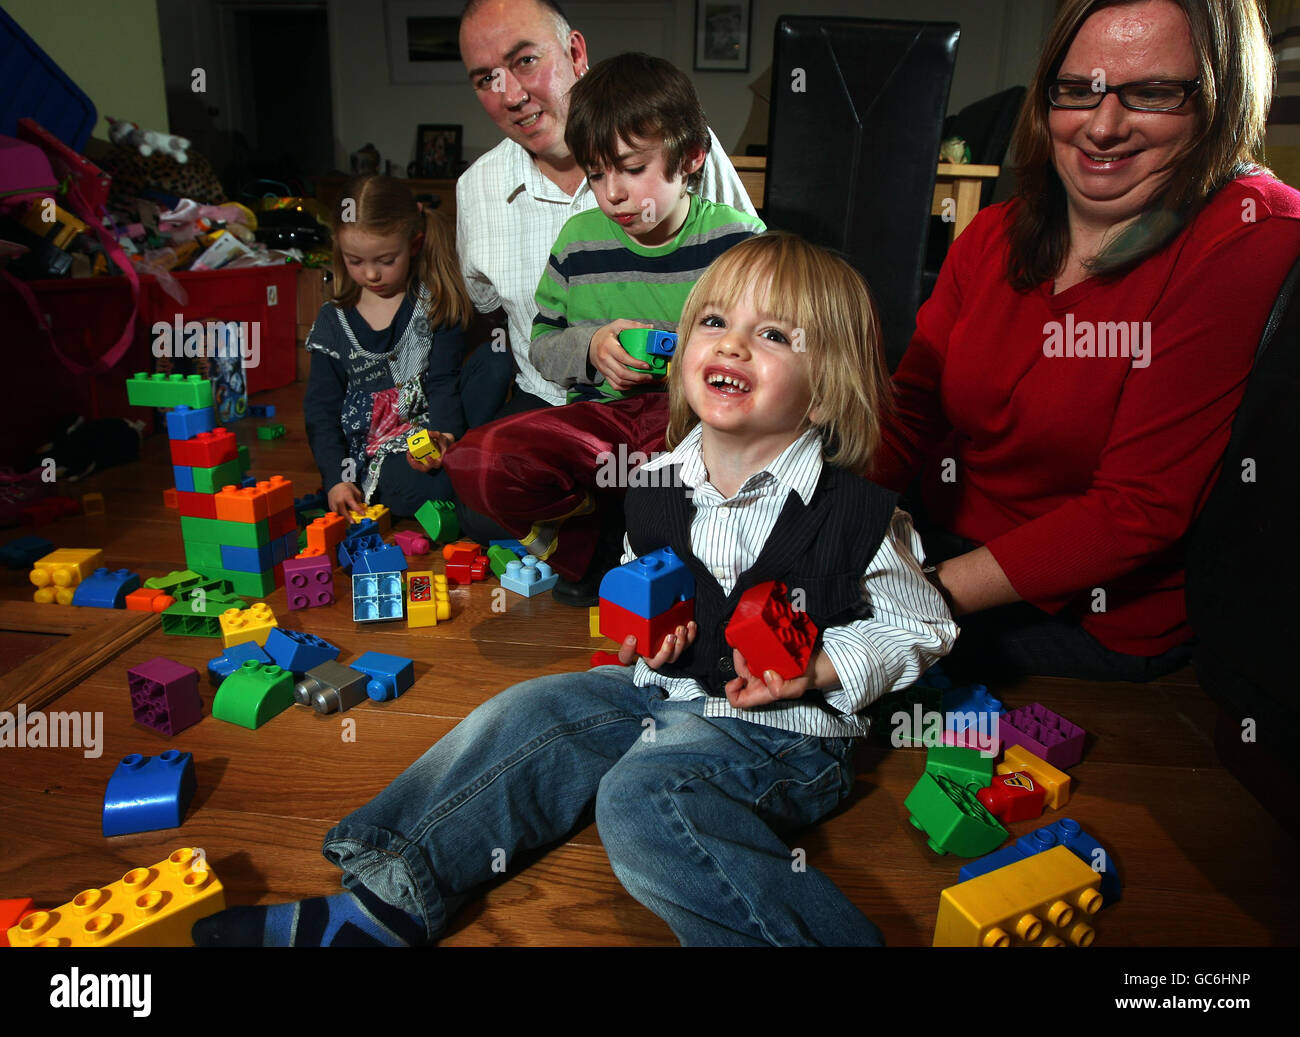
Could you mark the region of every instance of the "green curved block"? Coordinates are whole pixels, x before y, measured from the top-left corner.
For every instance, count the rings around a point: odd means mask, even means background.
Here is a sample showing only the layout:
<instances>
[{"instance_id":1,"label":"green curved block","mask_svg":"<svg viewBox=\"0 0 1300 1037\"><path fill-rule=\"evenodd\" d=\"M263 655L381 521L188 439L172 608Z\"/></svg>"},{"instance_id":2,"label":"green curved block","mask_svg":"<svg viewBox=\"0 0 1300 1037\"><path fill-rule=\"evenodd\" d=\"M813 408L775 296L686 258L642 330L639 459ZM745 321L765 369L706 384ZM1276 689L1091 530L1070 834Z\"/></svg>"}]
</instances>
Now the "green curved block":
<instances>
[{"instance_id":1,"label":"green curved block","mask_svg":"<svg viewBox=\"0 0 1300 1037\"><path fill-rule=\"evenodd\" d=\"M212 714L215 718L254 730L294 704L294 685L292 673L274 665L260 663L250 658L222 682L213 701Z\"/></svg>"},{"instance_id":2,"label":"green curved block","mask_svg":"<svg viewBox=\"0 0 1300 1037\"><path fill-rule=\"evenodd\" d=\"M965 789L978 789L991 786L993 778L994 764L992 756L985 756L977 750L965 747L947 746L934 746L927 749L926 771L932 774L945 776Z\"/></svg>"},{"instance_id":3,"label":"green curved block","mask_svg":"<svg viewBox=\"0 0 1300 1037\"><path fill-rule=\"evenodd\" d=\"M488 547L487 554L491 570L498 578L506 572L509 562L519 560L515 553L504 547L497 545L493 545Z\"/></svg>"},{"instance_id":4,"label":"green curved block","mask_svg":"<svg viewBox=\"0 0 1300 1037\"><path fill-rule=\"evenodd\" d=\"M431 501L425 502L416 512L415 518L430 537L436 542L452 542L460 538L460 529L454 503L449 501Z\"/></svg>"},{"instance_id":5,"label":"green curved block","mask_svg":"<svg viewBox=\"0 0 1300 1037\"><path fill-rule=\"evenodd\" d=\"M927 834L929 846L939 854L950 853L963 857L978 857L993 851L1007 838L1008 833L977 799L974 793L942 775L926 772L905 800L910 823Z\"/></svg>"}]
</instances>

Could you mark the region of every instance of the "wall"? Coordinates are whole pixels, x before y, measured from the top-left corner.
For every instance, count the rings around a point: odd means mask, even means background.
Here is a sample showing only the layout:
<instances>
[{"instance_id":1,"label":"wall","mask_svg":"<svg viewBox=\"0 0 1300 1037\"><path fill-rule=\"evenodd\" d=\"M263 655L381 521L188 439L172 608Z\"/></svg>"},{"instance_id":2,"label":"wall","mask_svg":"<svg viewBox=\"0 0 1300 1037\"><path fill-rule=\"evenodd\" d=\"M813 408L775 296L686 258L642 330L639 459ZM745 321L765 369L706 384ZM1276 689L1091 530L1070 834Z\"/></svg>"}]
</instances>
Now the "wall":
<instances>
[{"instance_id":1,"label":"wall","mask_svg":"<svg viewBox=\"0 0 1300 1037\"><path fill-rule=\"evenodd\" d=\"M93 135L107 140L106 116L133 121L146 129L170 132L164 86L158 13L155 0L58 0L4 0L4 9L92 100L100 117Z\"/></svg>"}]
</instances>

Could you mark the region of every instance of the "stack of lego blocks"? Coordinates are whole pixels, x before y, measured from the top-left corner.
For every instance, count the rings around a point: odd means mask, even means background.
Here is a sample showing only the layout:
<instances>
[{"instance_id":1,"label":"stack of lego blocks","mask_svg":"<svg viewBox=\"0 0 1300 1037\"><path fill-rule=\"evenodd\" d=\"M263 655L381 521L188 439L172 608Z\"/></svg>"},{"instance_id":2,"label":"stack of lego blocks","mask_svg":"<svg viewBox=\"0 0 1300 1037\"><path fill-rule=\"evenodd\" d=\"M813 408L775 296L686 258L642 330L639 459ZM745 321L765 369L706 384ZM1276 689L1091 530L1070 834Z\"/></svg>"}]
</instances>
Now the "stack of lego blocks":
<instances>
[{"instance_id":1,"label":"stack of lego blocks","mask_svg":"<svg viewBox=\"0 0 1300 1037\"><path fill-rule=\"evenodd\" d=\"M637 558L606 573L599 587L599 613L600 633L620 643L629 635L636 637L636 650L641 656L652 657L657 653L666 636L693 619L695 588L691 572L668 546Z\"/></svg>"}]
</instances>

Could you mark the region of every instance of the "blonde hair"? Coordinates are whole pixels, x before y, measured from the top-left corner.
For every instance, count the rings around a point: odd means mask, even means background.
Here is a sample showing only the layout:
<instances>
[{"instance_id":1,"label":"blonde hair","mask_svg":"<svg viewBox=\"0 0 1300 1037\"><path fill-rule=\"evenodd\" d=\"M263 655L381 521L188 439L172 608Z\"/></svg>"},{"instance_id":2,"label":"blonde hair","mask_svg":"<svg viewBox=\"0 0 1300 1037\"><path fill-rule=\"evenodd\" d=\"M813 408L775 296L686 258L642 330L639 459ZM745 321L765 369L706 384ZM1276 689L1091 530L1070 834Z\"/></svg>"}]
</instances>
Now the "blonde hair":
<instances>
[{"instance_id":1,"label":"blonde hair","mask_svg":"<svg viewBox=\"0 0 1300 1037\"><path fill-rule=\"evenodd\" d=\"M871 294L859 274L843 259L792 234L769 232L751 237L727 250L707 268L688 296L679 325L679 354L684 354L694 328L712 306L729 305L755 291L754 305L796 329L794 348L807 356L811 401L803 427L817 427L826 463L861 472L880 441L881 417L892 410L892 396L882 350L879 320ZM666 442L670 450L701 420L688 405L682 385L683 366L679 359L669 372L669 419Z\"/></svg>"},{"instance_id":2,"label":"blonde hair","mask_svg":"<svg viewBox=\"0 0 1300 1037\"><path fill-rule=\"evenodd\" d=\"M409 189L397 179L380 175L369 175L353 179L345 189L337 210L330 215L333 235L334 291L331 301L339 307L356 306L362 288L348 275L340 243L340 231L353 227L375 235L399 235L407 244L423 233L423 247L411 258L407 288L410 292L419 281L428 288L430 296L427 315L432 326L468 326L473 316L473 308L459 268L453 233L440 213L428 208L421 211Z\"/></svg>"}]
</instances>

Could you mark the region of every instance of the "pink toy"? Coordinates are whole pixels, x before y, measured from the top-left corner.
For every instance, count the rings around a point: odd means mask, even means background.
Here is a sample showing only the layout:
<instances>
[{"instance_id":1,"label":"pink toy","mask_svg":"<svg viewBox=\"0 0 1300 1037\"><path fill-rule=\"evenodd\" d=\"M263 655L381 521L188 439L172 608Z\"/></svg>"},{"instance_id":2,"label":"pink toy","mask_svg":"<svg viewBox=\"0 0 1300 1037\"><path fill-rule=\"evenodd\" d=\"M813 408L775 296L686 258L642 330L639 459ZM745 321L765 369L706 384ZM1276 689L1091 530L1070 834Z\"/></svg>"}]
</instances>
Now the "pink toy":
<instances>
[{"instance_id":1,"label":"pink toy","mask_svg":"<svg viewBox=\"0 0 1300 1037\"><path fill-rule=\"evenodd\" d=\"M393 535L394 542L398 545L406 557L415 557L429 553L432 548L432 543L426 535L413 531L399 531Z\"/></svg>"}]
</instances>

